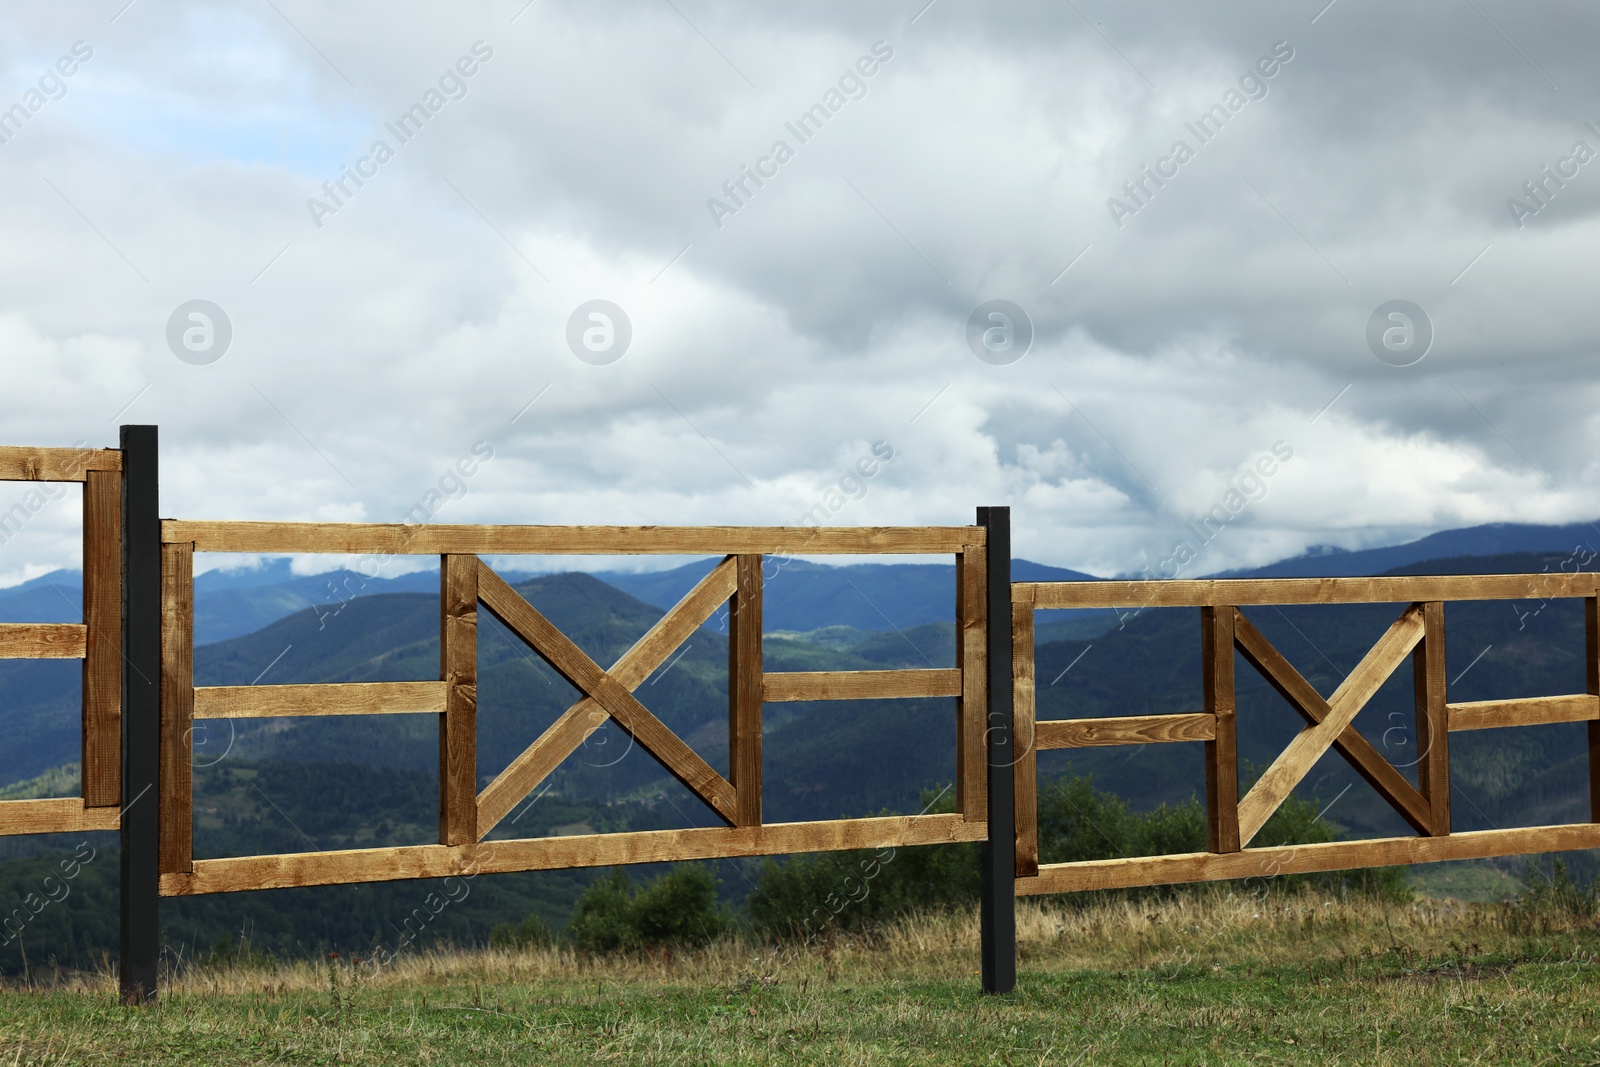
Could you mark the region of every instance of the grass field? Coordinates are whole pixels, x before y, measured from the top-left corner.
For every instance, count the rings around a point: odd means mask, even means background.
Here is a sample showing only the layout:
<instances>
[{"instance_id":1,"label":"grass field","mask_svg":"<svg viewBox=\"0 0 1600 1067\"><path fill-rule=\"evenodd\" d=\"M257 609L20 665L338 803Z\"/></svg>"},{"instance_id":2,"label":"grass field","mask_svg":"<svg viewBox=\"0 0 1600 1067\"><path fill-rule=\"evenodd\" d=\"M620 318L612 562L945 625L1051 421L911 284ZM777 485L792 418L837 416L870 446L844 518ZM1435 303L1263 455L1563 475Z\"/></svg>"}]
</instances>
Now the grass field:
<instances>
[{"instance_id":1,"label":"grass field","mask_svg":"<svg viewBox=\"0 0 1600 1067\"><path fill-rule=\"evenodd\" d=\"M346 960L189 969L175 977L156 1008L130 1011L116 1006L109 976L66 976L47 988L37 981L0 995L0 1065L88 1063L209 1065L255 1063L589 1064L814 1063L1182 1064L1275 1062L1319 1064L1600 1063L1600 935L1583 909L1427 901L1409 905L1305 895L1264 899L1215 890L1163 903L1116 902L1076 908L1024 902L1018 914L1022 961L1017 992L997 999L978 996L976 916L931 916L906 921L874 941L843 941L782 950L730 940L691 954L588 961L559 950L418 953L380 971Z\"/></svg>"}]
</instances>

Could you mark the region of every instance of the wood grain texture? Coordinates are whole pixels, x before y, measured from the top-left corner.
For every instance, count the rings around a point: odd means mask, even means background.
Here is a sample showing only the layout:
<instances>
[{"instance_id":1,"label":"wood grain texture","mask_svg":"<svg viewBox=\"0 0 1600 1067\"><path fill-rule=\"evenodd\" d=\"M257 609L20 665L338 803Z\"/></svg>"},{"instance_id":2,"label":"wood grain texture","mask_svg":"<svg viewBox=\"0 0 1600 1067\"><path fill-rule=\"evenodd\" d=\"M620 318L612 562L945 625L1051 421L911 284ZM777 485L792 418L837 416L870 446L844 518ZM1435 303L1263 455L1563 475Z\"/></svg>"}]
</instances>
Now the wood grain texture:
<instances>
[{"instance_id":1,"label":"wood grain texture","mask_svg":"<svg viewBox=\"0 0 1600 1067\"><path fill-rule=\"evenodd\" d=\"M956 555L956 576L957 662L962 672L962 691L958 701L956 729L956 810L970 823L987 825L987 630L986 547L975 545Z\"/></svg>"},{"instance_id":2,"label":"wood grain texture","mask_svg":"<svg viewBox=\"0 0 1600 1067\"><path fill-rule=\"evenodd\" d=\"M161 894L173 896L301 886L543 870L966 842L980 840L986 831L953 813L766 825L755 827L719 827L483 842L465 846L433 845L196 861L193 873L161 876Z\"/></svg>"},{"instance_id":3,"label":"wood grain texture","mask_svg":"<svg viewBox=\"0 0 1600 1067\"><path fill-rule=\"evenodd\" d=\"M609 719L609 713L591 697L585 696L566 710L530 747L516 757L479 795L479 836L484 836L599 727ZM655 671L736 591L736 558L728 557L705 577L618 660L609 673L622 685L635 690Z\"/></svg>"},{"instance_id":4,"label":"wood grain texture","mask_svg":"<svg viewBox=\"0 0 1600 1067\"><path fill-rule=\"evenodd\" d=\"M1172 607L1374 603L1580 597L1595 596L1599 576L1591 572L1569 574L1482 575L1248 579L1018 583L1013 594L1031 598L1037 608Z\"/></svg>"},{"instance_id":5,"label":"wood grain texture","mask_svg":"<svg viewBox=\"0 0 1600 1067\"><path fill-rule=\"evenodd\" d=\"M777 672L764 675L763 693L766 701L776 702L914 698L958 697L963 694L962 671L953 669L912 669L805 672Z\"/></svg>"},{"instance_id":6,"label":"wood grain texture","mask_svg":"<svg viewBox=\"0 0 1600 1067\"><path fill-rule=\"evenodd\" d=\"M1041 866L1039 877L1016 882L1019 896L1320 872L1325 871L1600 848L1600 823L1575 824L1455 833L1444 837L1410 837L1312 844L1280 848L1247 849L1231 854L1195 853Z\"/></svg>"},{"instance_id":7,"label":"wood grain texture","mask_svg":"<svg viewBox=\"0 0 1600 1067\"><path fill-rule=\"evenodd\" d=\"M54 833L71 833L116 830L120 825L120 807L87 807L81 798L39 799L0 801L0 836Z\"/></svg>"},{"instance_id":8,"label":"wood grain texture","mask_svg":"<svg viewBox=\"0 0 1600 1067\"><path fill-rule=\"evenodd\" d=\"M197 719L231 719L343 715L377 715L445 712L449 685L441 681L313 684L200 687L195 688L193 717Z\"/></svg>"},{"instance_id":9,"label":"wood grain texture","mask_svg":"<svg viewBox=\"0 0 1600 1067\"><path fill-rule=\"evenodd\" d=\"M160 870L164 873L186 873L192 869L193 857L192 768L193 656L194 643L193 548L187 544L162 545L162 617L160 702Z\"/></svg>"},{"instance_id":10,"label":"wood grain texture","mask_svg":"<svg viewBox=\"0 0 1600 1067\"><path fill-rule=\"evenodd\" d=\"M1419 642L1424 633L1423 608L1418 603L1405 610L1337 688L1327 702L1329 710L1321 722L1306 727L1273 762L1239 804L1240 845L1247 844L1321 756L1349 726L1354 717Z\"/></svg>"},{"instance_id":11,"label":"wood grain texture","mask_svg":"<svg viewBox=\"0 0 1600 1067\"><path fill-rule=\"evenodd\" d=\"M1600 695L1600 599L1592 596L1585 601L1585 636L1586 688L1589 695ZM1591 820L1600 823L1600 721L1591 721L1587 727L1589 786L1591 805Z\"/></svg>"},{"instance_id":12,"label":"wood grain texture","mask_svg":"<svg viewBox=\"0 0 1600 1067\"><path fill-rule=\"evenodd\" d=\"M1238 778L1234 649L1236 611L1230 606L1201 608L1201 642L1203 714L1211 720L1213 737L1205 742L1205 773L1207 800L1208 850L1218 853L1236 852L1241 848Z\"/></svg>"},{"instance_id":13,"label":"wood grain texture","mask_svg":"<svg viewBox=\"0 0 1600 1067\"><path fill-rule=\"evenodd\" d=\"M90 471L120 472L122 468L121 451L100 449L54 448L33 448L0 446L0 481L28 481L83 482Z\"/></svg>"},{"instance_id":14,"label":"wood grain texture","mask_svg":"<svg viewBox=\"0 0 1600 1067\"><path fill-rule=\"evenodd\" d=\"M1566 722L1586 722L1600 720L1600 696L1576 694L1530 698L1515 698L1446 704L1449 730L1458 731L1536 725Z\"/></svg>"},{"instance_id":15,"label":"wood grain texture","mask_svg":"<svg viewBox=\"0 0 1600 1067\"><path fill-rule=\"evenodd\" d=\"M1432 815L1429 801L1351 724L1335 738L1334 747L1366 782L1379 792L1418 833L1431 833ZM1242 612L1235 612L1235 638L1237 648L1287 702L1313 726L1323 722L1330 713L1330 704L1267 640Z\"/></svg>"},{"instance_id":16,"label":"wood grain texture","mask_svg":"<svg viewBox=\"0 0 1600 1067\"><path fill-rule=\"evenodd\" d=\"M735 825L743 827L760 825L762 818L762 717L765 686L763 668L763 564L761 555L737 555L737 588L730 605L728 646L729 662L729 777L736 794Z\"/></svg>"},{"instance_id":17,"label":"wood grain texture","mask_svg":"<svg viewBox=\"0 0 1600 1067\"><path fill-rule=\"evenodd\" d=\"M0 659L84 659L87 651L87 627L82 624L0 623Z\"/></svg>"},{"instance_id":18,"label":"wood grain texture","mask_svg":"<svg viewBox=\"0 0 1600 1067\"><path fill-rule=\"evenodd\" d=\"M1211 741L1216 738L1216 718L1207 712L1040 721L1035 725L1036 748L1042 750L1129 745L1153 743Z\"/></svg>"},{"instance_id":19,"label":"wood grain texture","mask_svg":"<svg viewBox=\"0 0 1600 1067\"><path fill-rule=\"evenodd\" d=\"M649 711L617 680L599 668L594 662L492 570L480 566L479 589L481 603L575 687L597 701L623 731L659 760L664 768L711 807L716 814L731 825L736 817L736 799L734 787Z\"/></svg>"},{"instance_id":20,"label":"wood grain texture","mask_svg":"<svg viewBox=\"0 0 1600 1067\"><path fill-rule=\"evenodd\" d=\"M1427 808L1428 824L1424 832L1433 836L1449 835L1451 825L1449 761L1448 751L1450 723L1446 700L1445 629L1444 605L1438 601L1424 604L1424 637L1413 654L1414 694L1417 730L1418 760L1417 765L1418 791Z\"/></svg>"},{"instance_id":21,"label":"wood grain texture","mask_svg":"<svg viewBox=\"0 0 1600 1067\"><path fill-rule=\"evenodd\" d=\"M121 800L122 605L122 488L120 472L90 469L87 473L83 493L83 608L86 642L82 676L82 796L87 807L117 807Z\"/></svg>"},{"instance_id":22,"label":"wood grain texture","mask_svg":"<svg viewBox=\"0 0 1600 1067\"><path fill-rule=\"evenodd\" d=\"M477 613L480 564L474 555L445 555L441 557L440 638L440 676L447 693L439 724L439 831L441 845L468 845L479 839L477 823L477 761L476 708L477 686Z\"/></svg>"},{"instance_id":23,"label":"wood grain texture","mask_svg":"<svg viewBox=\"0 0 1600 1067\"><path fill-rule=\"evenodd\" d=\"M983 541L983 531L976 527L891 527L869 528L780 527L558 526L292 523L164 520L163 541L195 543L198 551L259 553L456 554L495 555L534 554L672 554L695 555L748 554L782 555L841 554L946 554Z\"/></svg>"},{"instance_id":24,"label":"wood grain texture","mask_svg":"<svg viewBox=\"0 0 1600 1067\"><path fill-rule=\"evenodd\" d=\"M1037 770L1035 652L1034 611L1030 604L1012 602L1013 738L1014 749L1013 792L1015 873L1018 878L1037 874L1039 863L1037 823Z\"/></svg>"}]
</instances>

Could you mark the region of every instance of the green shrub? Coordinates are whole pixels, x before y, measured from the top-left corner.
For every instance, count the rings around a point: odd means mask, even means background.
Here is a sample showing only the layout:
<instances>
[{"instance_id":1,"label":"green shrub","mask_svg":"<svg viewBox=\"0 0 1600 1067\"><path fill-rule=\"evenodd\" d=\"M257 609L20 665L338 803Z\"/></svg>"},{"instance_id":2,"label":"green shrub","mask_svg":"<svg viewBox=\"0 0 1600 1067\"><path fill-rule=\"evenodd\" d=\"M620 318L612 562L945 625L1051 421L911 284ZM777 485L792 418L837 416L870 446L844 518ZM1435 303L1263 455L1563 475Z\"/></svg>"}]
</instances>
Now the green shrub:
<instances>
[{"instance_id":1,"label":"green shrub","mask_svg":"<svg viewBox=\"0 0 1600 1067\"><path fill-rule=\"evenodd\" d=\"M491 947L525 949L547 947L554 944L556 936L548 924L539 916L531 914L518 923L500 923L491 929L488 940Z\"/></svg>"},{"instance_id":2,"label":"green shrub","mask_svg":"<svg viewBox=\"0 0 1600 1067\"><path fill-rule=\"evenodd\" d=\"M601 953L653 949L661 947L701 945L726 932L732 921L717 901L717 880L707 868L683 864L637 888L624 870L617 868L585 889L577 901L569 928L574 943L582 952Z\"/></svg>"}]
</instances>

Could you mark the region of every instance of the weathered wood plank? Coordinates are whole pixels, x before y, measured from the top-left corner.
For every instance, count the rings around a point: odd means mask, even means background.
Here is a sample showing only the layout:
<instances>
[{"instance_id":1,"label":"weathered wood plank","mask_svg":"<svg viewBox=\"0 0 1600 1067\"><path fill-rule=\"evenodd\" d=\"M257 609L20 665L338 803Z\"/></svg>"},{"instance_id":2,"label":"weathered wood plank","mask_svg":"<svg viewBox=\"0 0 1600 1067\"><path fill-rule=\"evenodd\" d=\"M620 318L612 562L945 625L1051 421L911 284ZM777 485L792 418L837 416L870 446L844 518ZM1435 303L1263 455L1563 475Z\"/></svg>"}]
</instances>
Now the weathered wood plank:
<instances>
[{"instance_id":1,"label":"weathered wood plank","mask_svg":"<svg viewBox=\"0 0 1600 1067\"><path fill-rule=\"evenodd\" d=\"M56 448L36 448L0 446L0 481L28 481L83 482L90 471L120 472L122 468L122 455L120 451L100 449Z\"/></svg>"},{"instance_id":2,"label":"weathered wood plank","mask_svg":"<svg viewBox=\"0 0 1600 1067\"><path fill-rule=\"evenodd\" d=\"M1151 743L1213 741L1216 736L1216 718L1207 712L1128 716L1043 721L1035 724L1035 745L1038 750L1129 745Z\"/></svg>"},{"instance_id":3,"label":"weathered wood plank","mask_svg":"<svg viewBox=\"0 0 1600 1067\"><path fill-rule=\"evenodd\" d=\"M1126 858L1042 866L1038 877L1016 882L1019 896L1320 872L1335 870L1600 848L1600 823L1575 824L1454 833L1444 837L1411 837L1331 842L1290 847L1246 849L1232 854L1192 853L1153 857Z\"/></svg>"},{"instance_id":4,"label":"weathered wood plank","mask_svg":"<svg viewBox=\"0 0 1600 1067\"><path fill-rule=\"evenodd\" d=\"M951 697L959 697L963 694L962 671L952 669L911 669L805 672L775 672L764 675L763 698L768 702Z\"/></svg>"},{"instance_id":5,"label":"weathered wood plank","mask_svg":"<svg viewBox=\"0 0 1600 1067\"><path fill-rule=\"evenodd\" d=\"M87 627L82 624L0 623L0 659L85 659L87 648Z\"/></svg>"},{"instance_id":6,"label":"weathered wood plank","mask_svg":"<svg viewBox=\"0 0 1600 1067\"><path fill-rule=\"evenodd\" d=\"M162 875L161 892L169 896L486 873L573 868L980 841L986 828L968 823L955 813L737 827L719 827L483 842L465 846L432 845L197 861L192 874Z\"/></svg>"},{"instance_id":7,"label":"weathered wood plank","mask_svg":"<svg viewBox=\"0 0 1600 1067\"><path fill-rule=\"evenodd\" d=\"M116 471L88 470L83 491L83 610L86 642L82 678L82 796L87 807L116 807L121 801L122 610L122 476Z\"/></svg>"},{"instance_id":8,"label":"weathered wood plank","mask_svg":"<svg viewBox=\"0 0 1600 1067\"><path fill-rule=\"evenodd\" d=\"M587 695L568 708L531 746L513 760L479 795L479 835L484 836L565 759L610 717L603 707ZM705 577L619 659L609 673L622 685L635 690L736 591L736 558L728 557Z\"/></svg>"},{"instance_id":9,"label":"weathered wood plank","mask_svg":"<svg viewBox=\"0 0 1600 1067\"><path fill-rule=\"evenodd\" d=\"M1037 874L1039 864L1037 824L1037 759L1034 610L1030 604L1012 602L1013 743L1014 747L1013 790L1015 874L1018 878Z\"/></svg>"},{"instance_id":10,"label":"weathered wood plank","mask_svg":"<svg viewBox=\"0 0 1600 1067\"><path fill-rule=\"evenodd\" d=\"M759 555L737 555L737 589L730 604L728 645L729 733L729 780L736 792L736 826L757 826L762 820L762 730L765 677L763 671L763 557Z\"/></svg>"},{"instance_id":11,"label":"weathered wood plank","mask_svg":"<svg viewBox=\"0 0 1600 1067\"><path fill-rule=\"evenodd\" d=\"M956 577L957 661L962 670L962 690L958 701L956 729L956 809L969 823L987 824L987 620L987 554L985 545L972 545L956 555Z\"/></svg>"},{"instance_id":12,"label":"weathered wood plank","mask_svg":"<svg viewBox=\"0 0 1600 1067\"><path fill-rule=\"evenodd\" d=\"M1585 636L1586 688L1589 695L1600 695L1600 598L1590 597L1585 602ZM1600 824L1600 721L1591 721L1587 727L1589 782L1591 805L1591 819Z\"/></svg>"},{"instance_id":13,"label":"weathered wood plank","mask_svg":"<svg viewBox=\"0 0 1600 1067\"><path fill-rule=\"evenodd\" d=\"M1413 654L1413 667L1418 751L1418 791L1427 807L1428 823L1425 832L1433 836L1449 835L1451 825L1448 750L1450 724L1446 700L1445 633L1444 604L1435 601L1424 604L1424 637Z\"/></svg>"},{"instance_id":14,"label":"weathered wood plank","mask_svg":"<svg viewBox=\"0 0 1600 1067\"><path fill-rule=\"evenodd\" d=\"M193 653L194 643L193 546L175 543L162 545L161 725L160 730L160 868L163 873L186 873L192 869L193 856L192 771Z\"/></svg>"},{"instance_id":15,"label":"weathered wood plank","mask_svg":"<svg viewBox=\"0 0 1600 1067\"><path fill-rule=\"evenodd\" d=\"M1196 606L1385 603L1578 597L1595 596L1598 576L1590 571L1574 574L1411 576L1140 581L1107 581L1016 584L1013 595L1030 598L1038 609L1137 607L1192 607Z\"/></svg>"},{"instance_id":16,"label":"weathered wood plank","mask_svg":"<svg viewBox=\"0 0 1600 1067\"><path fill-rule=\"evenodd\" d=\"M1236 612L1231 606L1201 608L1203 714L1210 720L1213 737L1205 742L1205 765L1207 800L1208 850L1219 853L1237 852L1241 846L1238 795L1238 776L1234 648Z\"/></svg>"},{"instance_id":17,"label":"weathered wood plank","mask_svg":"<svg viewBox=\"0 0 1600 1067\"><path fill-rule=\"evenodd\" d=\"M341 715L378 715L424 713L443 714L446 708L449 683L441 681L354 683L197 687L194 691L194 719L289 717Z\"/></svg>"},{"instance_id":18,"label":"weathered wood plank","mask_svg":"<svg viewBox=\"0 0 1600 1067\"><path fill-rule=\"evenodd\" d=\"M1273 762L1239 804L1240 845L1247 844L1321 756L1345 730L1362 707L1419 642L1424 632L1423 609L1419 603L1407 609L1347 676L1328 701L1329 712L1320 723L1306 727Z\"/></svg>"},{"instance_id":19,"label":"weathered wood plank","mask_svg":"<svg viewBox=\"0 0 1600 1067\"><path fill-rule=\"evenodd\" d=\"M120 825L120 807L87 807L81 798L39 799L0 801L0 836L54 833L71 833L116 830Z\"/></svg>"},{"instance_id":20,"label":"weathered wood plank","mask_svg":"<svg viewBox=\"0 0 1600 1067\"><path fill-rule=\"evenodd\" d=\"M589 657L488 567L480 567L479 592L482 604L548 662L568 682L597 701L625 732L660 761L666 770L709 805L722 818L731 825L736 817L736 799L734 787L649 711L622 684L595 665Z\"/></svg>"},{"instance_id":21,"label":"weathered wood plank","mask_svg":"<svg viewBox=\"0 0 1600 1067\"><path fill-rule=\"evenodd\" d=\"M477 612L480 565L476 556L447 554L441 557L440 640L440 676L446 690L446 700L439 724L439 840L444 845L465 845L478 841L476 772L477 766L476 707L477 683Z\"/></svg>"},{"instance_id":22,"label":"weathered wood plank","mask_svg":"<svg viewBox=\"0 0 1600 1067\"><path fill-rule=\"evenodd\" d=\"M1335 738L1334 746L1365 781L1380 793L1418 833L1430 833L1432 814L1428 800L1351 724ZM1330 712L1329 703L1267 640L1242 612L1235 612L1235 638L1238 649L1286 701L1313 726L1323 721Z\"/></svg>"},{"instance_id":23,"label":"weathered wood plank","mask_svg":"<svg viewBox=\"0 0 1600 1067\"><path fill-rule=\"evenodd\" d=\"M163 541L195 543L198 551L260 553L334 553L511 555L516 554L671 554L694 555L752 554L780 555L843 554L946 554L983 541L983 531L976 527L898 527L858 528L784 527L551 526L295 523L168 520L163 523Z\"/></svg>"},{"instance_id":24,"label":"weathered wood plank","mask_svg":"<svg viewBox=\"0 0 1600 1067\"><path fill-rule=\"evenodd\" d=\"M1587 722L1600 720L1600 695L1576 694L1568 695L1452 703L1446 705L1449 731L1457 731L1548 724L1566 722Z\"/></svg>"}]
</instances>

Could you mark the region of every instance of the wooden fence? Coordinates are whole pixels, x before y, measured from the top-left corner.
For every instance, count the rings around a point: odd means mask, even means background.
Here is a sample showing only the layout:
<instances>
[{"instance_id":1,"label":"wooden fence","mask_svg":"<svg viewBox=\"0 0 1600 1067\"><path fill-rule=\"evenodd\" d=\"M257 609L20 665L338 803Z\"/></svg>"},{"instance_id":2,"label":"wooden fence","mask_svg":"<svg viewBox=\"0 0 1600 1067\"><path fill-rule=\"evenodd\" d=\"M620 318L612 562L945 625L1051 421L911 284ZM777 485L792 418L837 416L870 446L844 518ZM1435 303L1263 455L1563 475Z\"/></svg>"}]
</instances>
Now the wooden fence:
<instances>
[{"instance_id":1,"label":"wooden fence","mask_svg":"<svg viewBox=\"0 0 1600 1067\"><path fill-rule=\"evenodd\" d=\"M1600 626L1597 622L1597 577L1594 573L1522 575L1187 581L1122 581L1013 584L1012 595L1015 731L1021 756L1016 771L1016 892L1025 895L1275 875L1600 847L1600 822L1452 833L1450 812L1449 733L1455 731L1579 721L1588 722L1592 819L1600 820ZM1041 865L1037 835L1037 752L1100 745L1201 742L1205 747L1208 851L1195 853ZM1044 608L1199 608L1204 707L1182 714L1035 721L1033 612ZM1449 702L1444 663L1446 601L1581 598L1585 600L1587 693L1460 703ZM1416 836L1251 849L1247 846L1329 747L1337 750L1416 832ZM1268 642L1242 609L1259 605L1409 604L1331 695L1324 697ZM1235 698L1235 649L1307 722L1241 799L1238 795ZM1417 746L1421 756L1415 786L1353 727L1353 719L1408 656L1413 660Z\"/></svg>"},{"instance_id":2,"label":"wooden fence","mask_svg":"<svg viewBox=\"0 0 1600 1067\"><path fill-rule=\"evenodd\" d=\"M156 993L160 897L423 877L979 841L982 989L1008 991L1015 983L1015 896L1600 847L1600 574L1011 584L1009 509L980 507L975 526L901 528L421 526L159 520L157 428L123 426L121 450L0 448L0 480L82 482L84 514L84 622L0 625L0 658L83 658L82 797L0 802L0 835L118 829L122 840L120 985L125 1003L149 1003ZM196 860L193 855L192 730L196 719L428 714L439 717L439 836L431 845ZM195 553L433 555L440 558L440 667L438 680L388 683L195 687L193 679ZM769 824L762 816L762 715L768 701L954 697L955 813ZM766 673L762 663L763 560L771 555L950 555L955 561L956 666L939 669ZM1041 865L1037 829L1038 750L1189 741L1206 746L1207 852ZM1035 721L1034 612L1043 608L1199 608L1204 706L1190 713ZM595 662L480 558L563 554L665 554L721 557L708 574L608 669ZM1570 721L1589 723L1591 823L1455 833L1450 829L1449 732ZM603 724L614 722L705 804L721 825L694 829L488 840L510 811ZM1563 696L1450 703L1444 674L1445 602L1560 597L1585 599L1587 692ZM477 617L487 610L579 691L581 697L480 792L476 771ZM641 703L636 690L724 604L729 606L729 774L725 778ZM1267 820L1328 749L1337 749L1416 831L1416 836L1271 848L1248 847ZM1409 604L1333 694L1324 697L1261 635L1243 610L1266 605ZM1236 649L1307 722L1243 797L1238 796L1234 670ZM1414 661L1418 772L1415 786L1353 727L1357 714L1408 656Z\"/></svg>"}]
</instances>

